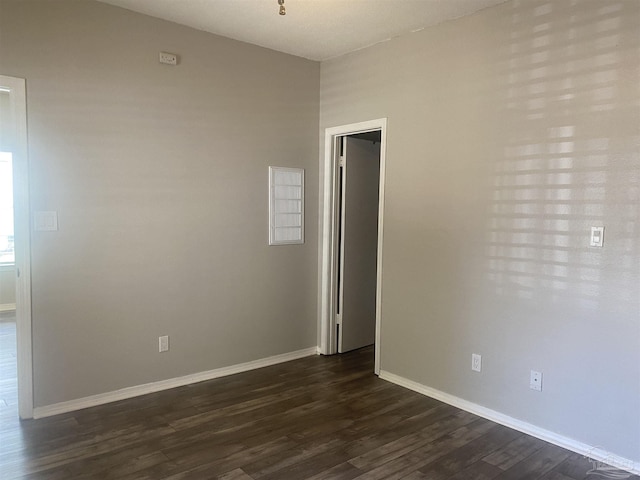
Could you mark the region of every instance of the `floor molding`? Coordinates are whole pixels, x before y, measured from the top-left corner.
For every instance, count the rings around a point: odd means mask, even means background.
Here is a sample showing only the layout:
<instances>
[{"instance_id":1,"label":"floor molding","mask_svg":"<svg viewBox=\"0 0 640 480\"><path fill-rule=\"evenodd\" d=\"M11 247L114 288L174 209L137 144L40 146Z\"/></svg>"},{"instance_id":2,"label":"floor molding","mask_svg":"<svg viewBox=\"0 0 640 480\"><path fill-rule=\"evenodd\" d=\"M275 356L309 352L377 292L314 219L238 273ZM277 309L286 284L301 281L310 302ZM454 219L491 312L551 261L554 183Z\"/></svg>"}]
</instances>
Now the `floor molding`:
<instances>
[{"instance_id":1,"label":"floor molding","mask_svg":"<svg viewBox=\"0 0 640 480\"><path fill-rule=\"evenodd\" d=\"M10 303L8 304L0 304L0 312L15 311L16 309L16 304L14 303Z\"/></svg>"},{"instance_id":2,"label":"floor molding","mask_svg":"<svg viewBox=\"0 0 640 480\"><path fill-rule=\"evenodd\" d=\"M36 407L33 411L33 418L37 419L69 412L100 405L173 388L222 377L282 363L317 354L318 348L314 346L310 348L273 356L253 361L203 372L121 389L113 391L40 407Z\"/></svg>"},{"instance_id":3,"label":"floor molding","mask_svg":"<svg viewBox=\"0 0 640 480\"><path fill-rule=\"evenodd\" d=\"M591 446L536 426L474 403L418 383L387 371L381 370L380 378L456 407L492 421L527 434L571 451L584 455L589 458L635 474L640 474L640 462L636 462L606 451L599 447Z\"/></svg>"}]
</instances>

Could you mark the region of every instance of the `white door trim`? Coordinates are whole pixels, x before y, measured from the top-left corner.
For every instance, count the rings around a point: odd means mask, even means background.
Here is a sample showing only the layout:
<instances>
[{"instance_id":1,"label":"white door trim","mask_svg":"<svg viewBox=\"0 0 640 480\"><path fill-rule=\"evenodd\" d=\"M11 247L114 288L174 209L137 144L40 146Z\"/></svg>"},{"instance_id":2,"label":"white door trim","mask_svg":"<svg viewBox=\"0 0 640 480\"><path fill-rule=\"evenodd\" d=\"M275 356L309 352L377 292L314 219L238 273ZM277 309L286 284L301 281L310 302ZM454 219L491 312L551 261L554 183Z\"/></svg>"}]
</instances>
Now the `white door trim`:
<instances>
[{"instance_id":1,"label":"white door trim","mask_svg":"<svg viewBox=\"0 0 640 480\"><path fill-rule=\"evenodd\" d=\"M26 83L24 79L0 75L0 89L9 92L9 102L12 119L16 129L15 143L13 147L14 195L14 225L16 260L16 318L18 406L20 418L33 418L32 324L31 313L31 285L29 181L26 103Z\"/></svg>"},{"instance_id":2,"label":"white door trim","mask_svg":"<svg viewBox=\"0 0 640 480\"><path fill-rule=\"evenodd\" d=\"M379 200L378 213L378 235L377 260L375 362L374 370L377 375L380 371L381 317L383 228L386 142L387 118L373 120L329 128L325 129L324 158L322 168L323 187L321 191L320 205L322 222L321 226L320 249L321 264L319 321L320 331L320 353L327 355L336 354L336 320L335 316L337 257L337 231L335 224L337 217L337 175L336 137L379 130L381 134Z\"/></svg>"}]
</instances>

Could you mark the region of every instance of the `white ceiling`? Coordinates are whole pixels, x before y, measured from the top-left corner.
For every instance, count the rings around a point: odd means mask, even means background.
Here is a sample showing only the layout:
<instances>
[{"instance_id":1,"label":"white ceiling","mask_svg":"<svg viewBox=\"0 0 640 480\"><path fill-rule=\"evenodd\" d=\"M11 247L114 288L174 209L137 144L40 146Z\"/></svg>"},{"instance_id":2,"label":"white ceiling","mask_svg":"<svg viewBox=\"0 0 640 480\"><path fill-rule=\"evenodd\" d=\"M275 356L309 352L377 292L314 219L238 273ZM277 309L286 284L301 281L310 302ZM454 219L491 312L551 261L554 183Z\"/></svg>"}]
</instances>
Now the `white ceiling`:
<instances>
[{"instance_id":1,"label":"white ceiling","mask_svg":"<svg viewBox=\"0 0 640 480\"><path fill-rule=\"evenodd\" d=\"M507 0L285 0L286 16L278 15L278 0L99 0L107 3L209 32L313 60L325 60L381 42L400 35L473 13L484 8L505 2Z\"/></svg>"}]
</instances>

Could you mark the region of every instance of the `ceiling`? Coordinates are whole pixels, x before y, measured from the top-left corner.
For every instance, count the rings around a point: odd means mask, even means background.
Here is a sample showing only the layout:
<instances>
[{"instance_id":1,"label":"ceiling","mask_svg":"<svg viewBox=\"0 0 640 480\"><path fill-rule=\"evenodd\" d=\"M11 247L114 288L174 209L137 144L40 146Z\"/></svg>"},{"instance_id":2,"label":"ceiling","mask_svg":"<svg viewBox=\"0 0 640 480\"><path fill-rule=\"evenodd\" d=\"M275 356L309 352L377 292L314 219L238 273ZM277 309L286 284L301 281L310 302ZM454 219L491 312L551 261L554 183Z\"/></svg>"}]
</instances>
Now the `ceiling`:
<instances>
[{"instance_id":1,"label":"ceiling","mask_svg":"<svg viewBox=\"0 0 640 480\"><path fill-rule=\"evenodd\" d=\"M278 15L278 0L99 0L107 3L223 36L317 61L325 60L448 20L468 15L484 8L502 3L507 0L285 0L286 16Z\"/></svg>"}]
</instances>

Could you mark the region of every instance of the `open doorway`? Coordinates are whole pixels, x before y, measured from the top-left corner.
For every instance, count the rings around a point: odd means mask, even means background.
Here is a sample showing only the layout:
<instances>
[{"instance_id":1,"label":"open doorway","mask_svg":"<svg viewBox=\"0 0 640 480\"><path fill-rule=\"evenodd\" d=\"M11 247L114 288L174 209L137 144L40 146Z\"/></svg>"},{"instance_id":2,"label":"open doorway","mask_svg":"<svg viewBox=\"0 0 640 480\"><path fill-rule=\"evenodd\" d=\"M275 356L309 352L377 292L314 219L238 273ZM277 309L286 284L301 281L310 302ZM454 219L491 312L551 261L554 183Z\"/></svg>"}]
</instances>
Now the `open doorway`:
<instances>
[{"instance_id":1,"label":"open doorway","mask_svg":"<svg viewBox=\"0 0 640 480\"><path fill-rule=\"evenodd\" d=\"M8 408L7 413L24 418L33 418L33 392L31 320L30 238L28 163L27 159L26 100L25 79L0 75L0 153L0 216L0 278L2 291L0 295L0 332L3 351L0 368L0 374L14 377L3 379L2 386L6 387L0 400Z\"/></svg>"},{"instance_id":2,"label":"open doorway","mask_svg":"<svg viewBox=\"0 0 640 480\"><path fill-rule=\"evenodd\" d=\"M328 355L346 351L375 341L375 374L380 372L380 344L383 217L386 137L386 119L375 120L325 129L324 178L321 200L322 234L320 241L321 269L319 323L320 335L320 353ZM353 307L349 315L349 302ZM370 322L373 313L374 323Z\"/></svg>"},{"instance_id":3,"label":"open doorway","mask_svg":"<svg viewBox=\"0 0 640 480\"><path fill-rule=\"evenodd\" d=\"M379 195L380 131L375 131L339 137L338 198L337 222L338 236L336 327L337 331L337 353L343 353L375 344L375 325L378 215Z\"/></svg>"},{"instance_id":4,"label":"open doorway","mask_svg":"<svg viewBox=\"0 0 640 480\"><path fill-rule=\"evenodd\" d=\"M0 418L16 414L18 407L17 378L17 361L16 316L16 285L14 240L13 195L12 153L5 141L5 129L0 123ZM9 97L7 92L0 91L0 112L7 111Z\"/></svg>"}]
</instances>

